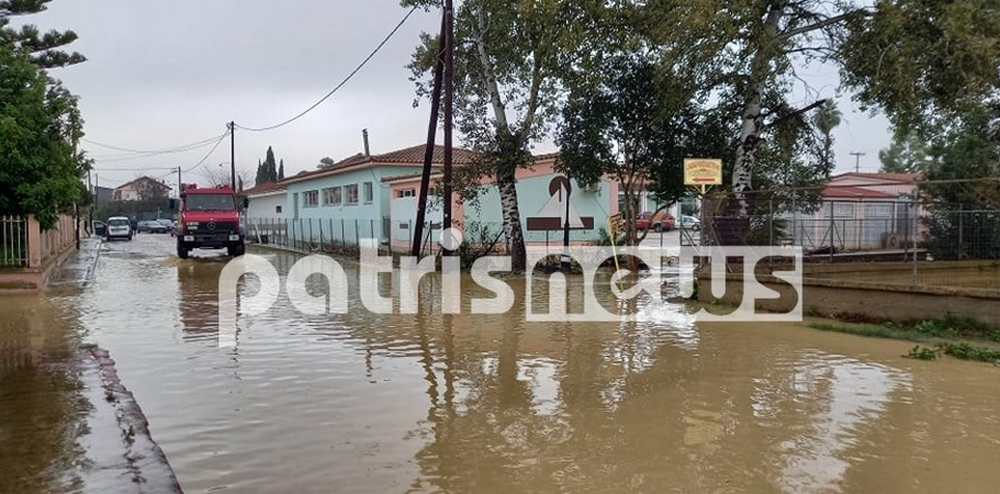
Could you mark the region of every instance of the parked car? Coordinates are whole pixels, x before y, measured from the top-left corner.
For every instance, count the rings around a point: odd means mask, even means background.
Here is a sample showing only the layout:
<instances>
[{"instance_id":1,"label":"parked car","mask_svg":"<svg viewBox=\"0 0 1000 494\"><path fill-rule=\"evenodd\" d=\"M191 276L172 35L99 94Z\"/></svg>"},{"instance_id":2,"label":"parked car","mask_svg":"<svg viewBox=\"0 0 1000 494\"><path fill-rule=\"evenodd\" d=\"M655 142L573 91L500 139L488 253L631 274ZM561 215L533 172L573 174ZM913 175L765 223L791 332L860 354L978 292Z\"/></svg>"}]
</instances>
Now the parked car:
<instances>
[{"instance_id":1,"label":"parked car","mask_svg":"<svg viewBox=\"0 0 1000 494\"><path fill-rule=\"evenodd\" d=\"M700 221L698 218L688 215L681 215L678 221L678 227L684 229L697 229L700 225Z\"/></svg>"},{"instance_id":2,"label":"parked car","mask_svg":"<svg viewBox=\"0 0 1000 494\"><path fill-rule=\"evenodd\" d=\"M665 212L661 212L654 217L653 213L649 212L642 212L637 216L636 225L637 230L642 231L648 229L652 226L652 229L657 232L664 231L668 231L674 228L675 224L675 218L670 214Z\"/></svg>"},{"instance_id":3,"label":"parked car","mask_svg":"<svg viewBox=\"0 0 1000 494\"><path fill-rule=\"evenodd\" d=\"M94 221L92 228L93 234L100 237L104 237L106 234L106 224L101 221Z\"/></svg>"},{"instance_id":4,"label":"parked car","mask_svg":"<svg viewBox=\"0 0 1000 494\"><path fill-rule=\"evenodd\" d=\"M105 236L106 240L121 239L132 240L134 232L133 232L129 218L125 217L112 217L108 219Z\"/></svg>"},{"instance_id":5,"label":"parked car","mask_svg":"<svg viewBox=\"0 0 1000 494\"><path fill-rule=\"evenodd\" d=\"M138 231L144 233L167 233L170 227L156 220L138 221Z\"/></svg>"}]
</instances>

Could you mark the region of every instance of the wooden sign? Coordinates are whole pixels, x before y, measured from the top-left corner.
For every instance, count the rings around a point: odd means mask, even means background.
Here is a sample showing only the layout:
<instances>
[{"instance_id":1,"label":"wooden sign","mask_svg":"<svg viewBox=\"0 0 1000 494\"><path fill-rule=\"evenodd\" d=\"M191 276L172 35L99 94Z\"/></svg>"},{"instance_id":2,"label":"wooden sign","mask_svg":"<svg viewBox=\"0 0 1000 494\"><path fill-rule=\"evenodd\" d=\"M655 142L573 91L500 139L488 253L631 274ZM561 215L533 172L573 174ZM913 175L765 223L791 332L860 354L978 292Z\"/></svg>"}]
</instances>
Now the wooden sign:
<instances>
[{"instance_id":1,"label":"wooden sign","mask_svg":"<svg viewBox=\"0 0 1000 494\"><path fill-rule=\"evenodd\" d=\"M689 185L698 186L704 196L706 186L722 184L722 161L718 159L684 159L684 184Z\"/></svg>"}]
</instances>

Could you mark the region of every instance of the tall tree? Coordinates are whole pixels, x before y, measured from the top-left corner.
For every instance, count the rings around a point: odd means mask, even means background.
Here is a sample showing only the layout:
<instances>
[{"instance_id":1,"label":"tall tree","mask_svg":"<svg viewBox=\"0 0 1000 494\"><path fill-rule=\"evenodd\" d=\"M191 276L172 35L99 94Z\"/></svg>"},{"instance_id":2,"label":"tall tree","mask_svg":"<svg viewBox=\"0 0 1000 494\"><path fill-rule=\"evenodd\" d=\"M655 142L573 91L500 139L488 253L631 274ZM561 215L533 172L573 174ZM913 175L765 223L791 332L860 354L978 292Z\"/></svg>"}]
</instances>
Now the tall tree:
<instances>
[{"instance_id":1,"label":"tall tree","mask_svg":"<svg viewBox=\"0 0 1000 494\"><path fill-rule=\"evenodd\" d=\"M683 2L654 2L647 4L668 64L687 66L685 73L699 82L703 97L720 101L720 107L728 106L740 123L731 182L732 196L731 212L740 218L751 214L755 172L765 143L778 140L773 133L786 122L822 105L824 100L794 102L789 99L798 66L815 61L839 64L844 85L854 91L857 99L872 109L882 108L900 128L996 96L997 67L1000 63L1000 13L995 0L953 0L932 2L925 0L877 0L872 7L858 0L831 2L823 0L769 0L720 3L716 0L690 0Z\"/></svg>"},{"instance_id":2,"label":"tall tree","mask_svg":"<svg viewBox=\"0 0 1000 494\"><path fill-rule=\"evenodd\" d=\"M616 180L625 199L622 214L626 227L625 240L629 245L637 245L647 233L635 229L640 195L649 190L660 206L656 214L685 195L682 165L684 157L705 155L725 145L724 133L717 132L710 115L703 112L693 102L674 107L665 102L676 99L660 94L687 91L675 83L679 80L674 75L658 82L655 63L646 55L621 54L603 59L599 64L601 77L596 84L574 86L563 112L563 121L556 138L561 150L560 170L581 183L595 183L606 175Z\"/></svg>"},{"instance_id":3,"label":"tall tree","mask_svg":"<svg viewBox=\"0 0 1000 494\"><path fill-rule=\"evenodd\" d=\"M84 56L76 52L69 53L60 49L74 41L79 37L72 31L59 32L54 29L42 34L36 26L28 24L24 25L18 30L10 26L11 18L18 16L33 14L45 11L50 0L0 0L0 43L14 49L23 51L29 55L33 63L44 69L56 68L80 63L87 60Z\"/></svg>"},{"instance_id":4,"label":"tall tree","mask_svg":"<svg viewBox=\"0 0 1000 494\"><path fill-rule=\"evenodd\" d=\"M499 191L507 250L511 257L513 271L523 271L526 266L526 251L515 183L516 171L532 164L531 146L546 134L557 113L559 81L558 76L563 36L573 31L565 29L568 17L566 10L574 3L565 1L512 2L508 0L468 0L456 3L454 46L454 100L455 121L468 147L477 152L477 162L463 168L456 180L458 193L468 199L480 192L481 178L491 179ZM420 97L428 96L431 86L427 76L433 71L438 54L438 37L424 33L409 65ZM418 5L438 12L441 2L437 0L401 0L404 6Z\"/></svg>"},{"instance_id":5,"label":"tall tree","mask_svg":"<svg viewBox=\"0 0 1000 494\"><path fill-rule=\"evenodd\" d=\"M266 155L264 162L264 175L265 181L270 181L272 182L277 180L277 172L274 152L270 146L269 146L267 150Z\"/></svg>"},{"instance_id":6,"label":"tall tree","mask_svg":"<svg viewBox=\"0 0 1000 494\"><path fill-rule=\"evenodd\" d=\"M319 160L320 165L319 166L320 168L327 167L331 166L335 164L335 162L332 158L328 157L323 157L323 158Z\"/></svg>"},{"instance_id":7,"label":"tall tree","mask_svg":"<svg viewBox=\"0 0 1000 494\"><path fill-rule=\"evenodd\" d=\"M283 159L280 161L277 173L277 180L280 180L279 181L284 179L284 166Z\"/></svg>"},{"instance_id":8,"label":"tall tree","mask_svg":"<svg viewBox=\"0 0 1000 494\"><path fill-rule=\"evenodd\" d=\"M830 169L834 168L835 158L833 149L834 139L832 132L841 122L841 113L832 99L828 99L819 108L813 116L813 124L819 134L820 146L818 157L819 161L827 165Z\"/></svg>"},{"instance_id":9,"label":"tall tree","mask_svg":"<svg viewBox=\"0 0 1000 494\"><path fill-rule=\"evenodd\" d=\"M43 228L49 228L55 223L58 214L79 200L85 190L81 177L89 167L89 161L82 155L75 152L74 145L82 136L83 121L76 104L76 98L57 82L51 81L34 63L26 53L0 45L0 147L0 214L34 214Z\"/></svg>"},{"instance_id":10,"label":"tall tree","mask_svg":"<svg viewBox=\"0 0 1000 494\"><path fill-rule=\"evenodd\" d=\"M827 60L835 50L835 41L843 37L845 20L864 13L860 7L844 3L832 3L819 0L770 0L755 2L729 2L721 11L716 0L692 0L685 2L663 2L653 7L657 19L662 19L659 32L669 63L687 66L686 73L699 80L705 95L715 94L737 114L740 123L731 181L735 213L744 218L751 213L753 179L761 145L782 120L794 119L823 104L824 100L808 101L798 104L789 100L790 87L795 75L795 62L803 56Z\"/></svg>"}]
</instances>

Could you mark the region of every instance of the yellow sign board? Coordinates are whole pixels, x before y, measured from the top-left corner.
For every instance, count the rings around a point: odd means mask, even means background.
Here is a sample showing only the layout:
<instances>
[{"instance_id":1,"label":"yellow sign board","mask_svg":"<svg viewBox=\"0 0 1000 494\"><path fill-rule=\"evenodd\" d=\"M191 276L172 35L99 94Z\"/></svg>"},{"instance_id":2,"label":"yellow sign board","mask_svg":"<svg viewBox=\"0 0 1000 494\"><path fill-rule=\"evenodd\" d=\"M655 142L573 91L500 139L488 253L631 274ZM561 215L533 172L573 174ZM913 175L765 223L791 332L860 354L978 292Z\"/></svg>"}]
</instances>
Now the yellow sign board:
<instances>
[{"instance_id":1,"label":"yellow sign board","mask_svg":"<svg viewBox=\"0 0 1000 494\"><path fill-rule=\"evenodd\" d=\"M684 159L684 181L686 185L692 185L704 187L710 185L718 185L722 183L722 161L717 159Z\"/></svg>"}]
</instances>

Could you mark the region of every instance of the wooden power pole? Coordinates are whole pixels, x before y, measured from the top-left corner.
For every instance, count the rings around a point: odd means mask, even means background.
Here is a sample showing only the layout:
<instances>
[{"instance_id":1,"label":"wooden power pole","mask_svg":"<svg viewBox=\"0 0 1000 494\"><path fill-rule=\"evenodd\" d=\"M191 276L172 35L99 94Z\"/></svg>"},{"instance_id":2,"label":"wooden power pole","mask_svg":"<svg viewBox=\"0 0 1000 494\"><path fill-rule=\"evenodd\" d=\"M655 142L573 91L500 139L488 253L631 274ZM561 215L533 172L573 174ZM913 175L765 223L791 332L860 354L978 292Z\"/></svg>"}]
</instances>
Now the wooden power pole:
<instances>
[{"instance_id":1,"label":"wooden power pole","mask_svg":"<svg viewBox=\"0 0 1000 494\"><path fill-rule=\"evenodd\" d=\"M420 257L423 238L423 229L426 218L427 197L430 184L430 177L433 160L437 127L438 123L444 65L443 57L447 27L447 11L442 17L441 29L435 66L433 85L433 91L431 97L431 113L428 130L428 135L421 180L420 192L418 200L412 243L411 256Z\"/></svg>"}]
</instances>

